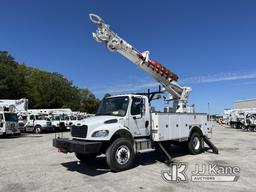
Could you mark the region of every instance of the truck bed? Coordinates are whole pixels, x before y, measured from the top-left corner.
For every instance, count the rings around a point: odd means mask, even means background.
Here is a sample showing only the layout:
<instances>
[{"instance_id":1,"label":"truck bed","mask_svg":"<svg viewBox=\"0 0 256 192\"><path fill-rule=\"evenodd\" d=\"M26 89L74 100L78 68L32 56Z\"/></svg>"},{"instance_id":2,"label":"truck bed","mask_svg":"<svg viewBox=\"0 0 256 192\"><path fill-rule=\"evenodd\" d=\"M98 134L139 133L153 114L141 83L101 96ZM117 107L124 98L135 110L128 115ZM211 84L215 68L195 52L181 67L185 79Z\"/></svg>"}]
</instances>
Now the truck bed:
<instances>
[{"instance_id":1,"label":"truck bed","mask_svg":"<svg viewBox=\"0 0 256 192\"><path fill-rule=\"evenodd\" d=\"M203 134L207 136L208 130L211 126L211 122L207 120L207 114L203 113L172 113L158 112L154 112L156 113L152 113L152 137L154 141L162 141L173 140L184 141L188 140L190 132L192 128L196 127L200 128Z\"/></svg>"}]
</instances>

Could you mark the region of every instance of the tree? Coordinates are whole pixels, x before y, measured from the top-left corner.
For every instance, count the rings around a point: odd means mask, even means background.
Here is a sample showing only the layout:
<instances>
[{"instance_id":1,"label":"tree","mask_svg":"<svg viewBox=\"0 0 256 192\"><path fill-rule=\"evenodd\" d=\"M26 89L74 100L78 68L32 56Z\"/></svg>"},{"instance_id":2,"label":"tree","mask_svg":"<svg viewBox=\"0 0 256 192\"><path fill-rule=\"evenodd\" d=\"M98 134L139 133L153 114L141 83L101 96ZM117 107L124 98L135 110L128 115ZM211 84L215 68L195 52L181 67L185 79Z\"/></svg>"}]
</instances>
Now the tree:
<instances>
[{"instance_id":1,"label":"tree","mask_svg":"<svg viewBox=\"0 0 256 192\"><path fill-rule=\"evenodd\" d=\"M67 107L73 110L77 110L84 111L90 113L94 113L97 109L99 104L99 100L87 89L81 89L74 86L72 82L67 79L62 75L58 73L51 73L47 72L34 68L28 67L24 64L19 64L8 52L4 51L0 51L0 98L5 99L17 99L25 97L29 99L29 108L58 108Z\"/></svg>"},{"instance_id":2,"label":"tree","mask_svg":"<svg viewBox=\"0 0 256 192\"><path fill-rule=\"evenodd\" d=\"M24 78L23 74L18 71L17 68L17 63L15 62L13 57L9 55L7 51L1 52L0 50L0 98L5 98L14 99L21 98L25 96L25 92L23 84L24 84Z\"/></svg>"}]
</instances>

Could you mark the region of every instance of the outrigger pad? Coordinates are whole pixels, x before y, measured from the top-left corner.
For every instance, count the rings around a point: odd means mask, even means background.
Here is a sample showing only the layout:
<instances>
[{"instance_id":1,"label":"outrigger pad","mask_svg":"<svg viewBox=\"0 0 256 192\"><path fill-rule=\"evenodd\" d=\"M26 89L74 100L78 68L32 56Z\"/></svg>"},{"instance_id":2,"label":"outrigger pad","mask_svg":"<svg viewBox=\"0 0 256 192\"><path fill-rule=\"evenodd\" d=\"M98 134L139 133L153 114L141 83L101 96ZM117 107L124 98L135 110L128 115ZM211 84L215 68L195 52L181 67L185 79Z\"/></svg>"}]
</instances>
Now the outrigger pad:
<instances>
[{"instance_id":1,"label":"outrigger pad","mask_svg":"<svg viewBox=\"0 0 256 192\"><path fill-rule=\"evenodd\" d=\"M219 154L218 149L205 135L203 138L205 143L212 149L213 153L218 154Z\"/></svg>"}]
</instances>

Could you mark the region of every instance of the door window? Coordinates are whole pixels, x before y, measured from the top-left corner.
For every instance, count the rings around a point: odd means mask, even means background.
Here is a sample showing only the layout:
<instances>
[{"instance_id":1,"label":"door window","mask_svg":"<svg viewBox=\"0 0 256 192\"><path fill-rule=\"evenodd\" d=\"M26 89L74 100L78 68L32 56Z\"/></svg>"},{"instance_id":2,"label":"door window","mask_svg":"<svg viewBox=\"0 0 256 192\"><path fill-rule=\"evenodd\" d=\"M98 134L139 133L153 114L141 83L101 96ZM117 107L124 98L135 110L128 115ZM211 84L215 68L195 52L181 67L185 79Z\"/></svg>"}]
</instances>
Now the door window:
<instances>
[{"instance_id":1,"label":"door window","mask_svg":"<svg viewBox=\"0 0 256 192\"><path fill-rule=\"evenodd\" d=\"M136 98L133 98L132 102L131 111L131 115L137 115L141 114L142 100L143 99L136 97L138 98L134 97Z\"/></svg>"}]
</instances>

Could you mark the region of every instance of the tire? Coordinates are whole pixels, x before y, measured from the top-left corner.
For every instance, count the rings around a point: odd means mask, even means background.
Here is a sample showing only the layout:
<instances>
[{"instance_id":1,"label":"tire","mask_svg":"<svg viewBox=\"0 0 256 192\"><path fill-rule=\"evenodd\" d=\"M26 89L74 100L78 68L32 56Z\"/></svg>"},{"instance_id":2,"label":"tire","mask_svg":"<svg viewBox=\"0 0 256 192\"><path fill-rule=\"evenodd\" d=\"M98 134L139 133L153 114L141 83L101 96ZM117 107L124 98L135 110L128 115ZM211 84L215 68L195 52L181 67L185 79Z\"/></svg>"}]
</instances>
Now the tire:
<instances>
[{"instance_id":1,"label":"tire","mask_svg":"<svg viewBox=\"0 0 256 192\"><path fill-rule=\"evenodd\" d=\"M254 131L254 127L253 126L249 126L248 130L249 132L253 132Z\"/></svg>"},{"instance_id":2,"label":"tire","mask_svg":"<svg viewBox=\"0 0 256 192\"><path fill-rule=\"evenodd\" d=\"M135 154L134 155L134 150L132 142L129 139L125 138L118 138L109 146L106 152L106 160L107 164L111 170L111 171L115 172L122 171L128 169L129 169L132 164L133 163Z\"/></svg>"},{"instance_id":3,"label":"tire","mask_svg":"<svg viewBox=\"0 0 256 192\"><path fill-rule=\"evenodd\" d=\"M246 127L244 124L241 124L241 127L242 131L245 131Z\"/></svg>"},{"instance_id":4,"label":"tire","mask_svg":"<svg viewBox=\"0 0 256 192\"><path fill-rule=\"evenodd\" d=\"M194 155L202 153L204 144L202 143L204 143L203 138L201 133L197 132L193 132L188 142L188 151L192 154Z\"/></svg>"},{"instance_id":5,"label":"tire","mask_svg":"<svg viewBox=\"0 0 256 192\"><path fill-rule=\"evenodd\" d=\"M40 125L36 125L38 126L35 126L34 131L34 133L38 134L42 133L42 127Z\"/></svg>"},{"instance_id":6,"label":"tire","mask_svg":"<svg viewBox=\"0 0 256 192\"><path fill-rule=\"evenodd\" d=\"M77 158L78 159L82 162L86 162L93 161L96 157L98 155L94 154L85 154L75 153L75 155Z\"/></svg>"}]
</instances>

